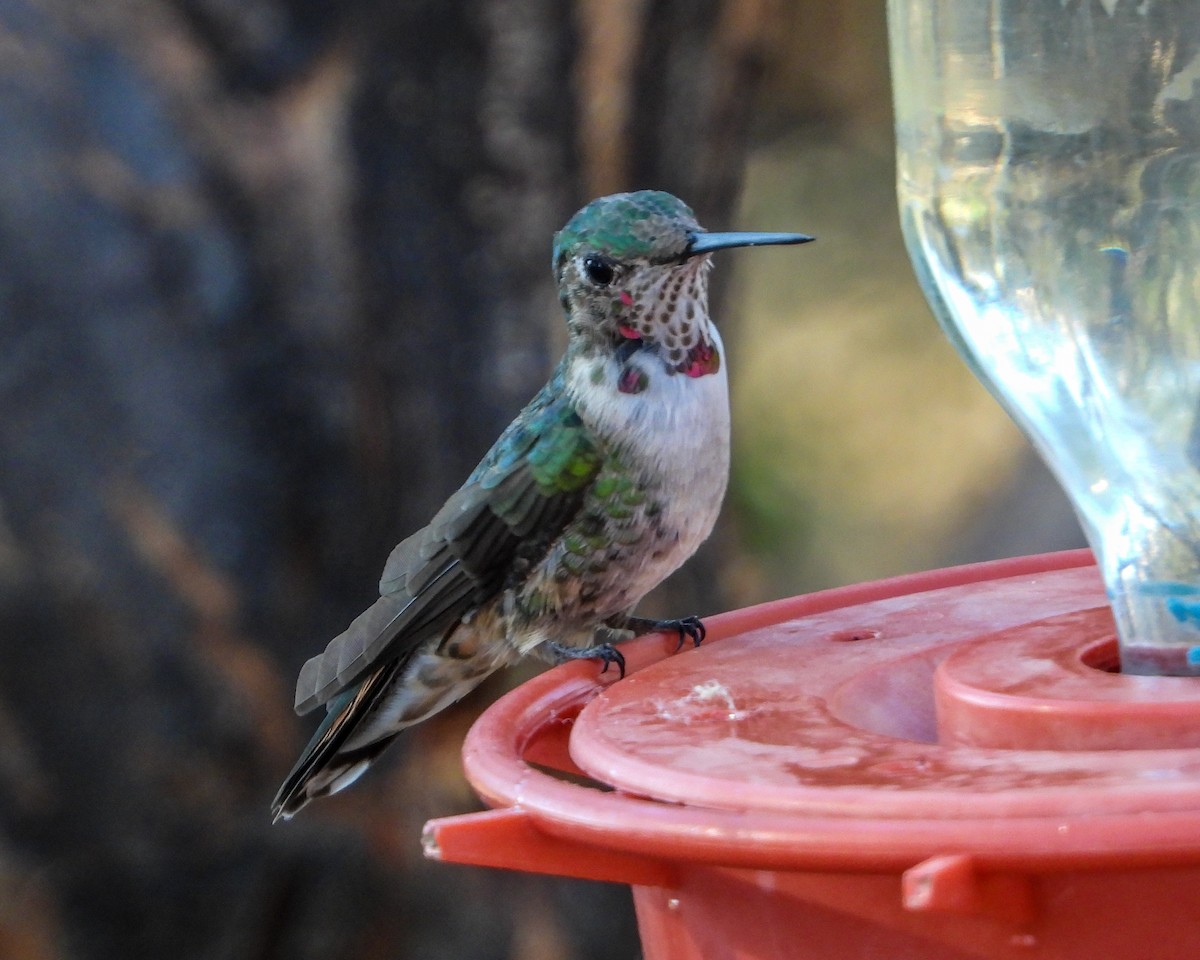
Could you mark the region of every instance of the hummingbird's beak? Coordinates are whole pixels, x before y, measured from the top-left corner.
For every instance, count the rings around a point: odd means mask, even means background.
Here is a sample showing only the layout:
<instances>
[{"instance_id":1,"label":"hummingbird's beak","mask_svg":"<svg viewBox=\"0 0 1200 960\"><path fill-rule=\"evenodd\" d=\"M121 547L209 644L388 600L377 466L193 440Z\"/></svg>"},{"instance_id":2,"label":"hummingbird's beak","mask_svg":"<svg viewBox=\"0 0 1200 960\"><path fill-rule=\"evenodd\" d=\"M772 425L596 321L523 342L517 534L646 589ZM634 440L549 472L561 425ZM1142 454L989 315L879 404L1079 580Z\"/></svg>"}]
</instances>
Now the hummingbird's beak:
<instances>
[{"instance_id":1,"label":"hummingbird's beak","mask_svg":"<svg viewBox=\"0 0 1200 960\"><path fill-rule=\"evenodd\" d=\"M810 242L816 239L812 236L795 233L743 232L709 233L705 232L693 234L688 247L684 255L684 259L725 248L773 245L790 245Z\"/></svg>"}]
</instances>

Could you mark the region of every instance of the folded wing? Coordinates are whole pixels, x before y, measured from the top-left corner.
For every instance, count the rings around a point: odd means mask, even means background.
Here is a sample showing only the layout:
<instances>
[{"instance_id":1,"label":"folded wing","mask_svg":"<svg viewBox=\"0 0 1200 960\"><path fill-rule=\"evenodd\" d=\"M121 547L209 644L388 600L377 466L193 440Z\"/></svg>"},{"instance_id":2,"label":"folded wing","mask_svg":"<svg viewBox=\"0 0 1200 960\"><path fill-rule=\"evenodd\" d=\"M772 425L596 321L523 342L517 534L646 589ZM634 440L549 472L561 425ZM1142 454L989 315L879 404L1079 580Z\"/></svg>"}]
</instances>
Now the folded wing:
<instances>
[{"instance_id":1,"label":"folded wing","mask_svg":"<svg viewBox=\"0 0 1200 960\"><path fill-rule=\"evenodd\" d=\"M296 709L301 715L329 702L379 664L404 658L428 639L445 635L469 612L490 600L508 585L522 559L534 564L579 511L587 485L600 470L604 454L581 422L573 406L552 381L495 444L464 486L450 498L428 525L399 544L388 558L380 583L381 598L358 617L319 654L304 665L297 681Z\"/></svg>"}]
</instances>

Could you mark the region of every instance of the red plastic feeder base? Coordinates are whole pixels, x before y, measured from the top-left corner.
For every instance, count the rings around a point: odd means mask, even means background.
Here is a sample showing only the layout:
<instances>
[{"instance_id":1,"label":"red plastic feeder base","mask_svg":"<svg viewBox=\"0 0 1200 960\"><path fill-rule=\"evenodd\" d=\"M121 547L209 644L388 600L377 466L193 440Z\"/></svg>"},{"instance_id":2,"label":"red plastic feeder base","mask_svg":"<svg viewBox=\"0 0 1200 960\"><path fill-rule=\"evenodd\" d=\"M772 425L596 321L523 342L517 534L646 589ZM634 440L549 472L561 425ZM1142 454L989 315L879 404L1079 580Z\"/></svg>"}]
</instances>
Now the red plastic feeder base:
<instances>
[{"instance_id":1,"label":"red plastic feeder base","mask_svg":"<svg viewBox=\"0 0 1200 960\"><path fill-rule=\"evenodd\" d=\"M674 655L675 637L648 637L624 647L630 674L621 682L583 661L548 671L497 702L477 721L463 749L467 776L494 811L431 821L426 830L427 853L445 860L627 883L633 887L646 960L888 960L964 960L984 957L1193 959L1200 956L1200 680L1122 676L1100 579L1086 550L949 569L794 598L711 618L705 645Z\"/></svg>"}]
</instances>

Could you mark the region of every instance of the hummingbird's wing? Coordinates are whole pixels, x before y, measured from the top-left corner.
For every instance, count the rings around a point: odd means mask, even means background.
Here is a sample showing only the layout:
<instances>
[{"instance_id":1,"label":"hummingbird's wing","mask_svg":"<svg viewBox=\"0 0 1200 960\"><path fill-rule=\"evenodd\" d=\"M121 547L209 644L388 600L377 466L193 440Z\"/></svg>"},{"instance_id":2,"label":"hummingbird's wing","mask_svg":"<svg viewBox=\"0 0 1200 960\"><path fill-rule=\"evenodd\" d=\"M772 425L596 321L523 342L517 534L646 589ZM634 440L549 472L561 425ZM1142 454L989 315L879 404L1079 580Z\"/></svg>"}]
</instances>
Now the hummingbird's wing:
<instances>
[{"instance_id":1,"label":"hummingbird's wing","mask_svg":"<svg viewBox=\"0 0 1200 960\"><path fill-rule=\"evenodd\" d=\"M404 658L425 640L445 634L467 613L499 592L519 559L535 562L579 510L586 485L599 471L604 455L582 423L573 405L551 381L496 443L465 484L447 502L428 525L399 544L388 558L380 583L381 598L303 667L297 682L296 711L302 715L331 700L379 663Z\"/></svg>"}]
</instances>

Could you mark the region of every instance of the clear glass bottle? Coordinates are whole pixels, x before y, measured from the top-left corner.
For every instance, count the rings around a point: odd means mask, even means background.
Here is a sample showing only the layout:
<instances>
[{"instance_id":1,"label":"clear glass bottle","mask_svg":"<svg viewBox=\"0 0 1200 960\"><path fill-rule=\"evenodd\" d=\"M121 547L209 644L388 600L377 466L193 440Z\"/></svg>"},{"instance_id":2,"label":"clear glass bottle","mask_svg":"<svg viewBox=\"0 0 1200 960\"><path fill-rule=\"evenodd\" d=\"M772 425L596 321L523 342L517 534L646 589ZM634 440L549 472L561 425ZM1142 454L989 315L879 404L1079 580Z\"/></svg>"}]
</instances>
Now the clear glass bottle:
<instances>
[{"instance_id":1,"label":"clear glass bottle","mask_svg":"<svg viewBox=\"0 0 1200 960\"><path fill-rule=\"evenodd\" d=\"M897 135L899 204L908 250L935 314L960 352L1032 439L1072 498L1102 569L1117 624L1124 673L1200 674L1200 4L1149 0L888 0Z\"/></svg>"}]
</instances>

